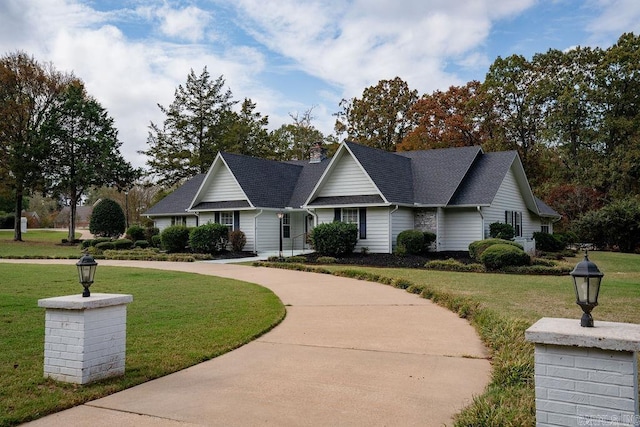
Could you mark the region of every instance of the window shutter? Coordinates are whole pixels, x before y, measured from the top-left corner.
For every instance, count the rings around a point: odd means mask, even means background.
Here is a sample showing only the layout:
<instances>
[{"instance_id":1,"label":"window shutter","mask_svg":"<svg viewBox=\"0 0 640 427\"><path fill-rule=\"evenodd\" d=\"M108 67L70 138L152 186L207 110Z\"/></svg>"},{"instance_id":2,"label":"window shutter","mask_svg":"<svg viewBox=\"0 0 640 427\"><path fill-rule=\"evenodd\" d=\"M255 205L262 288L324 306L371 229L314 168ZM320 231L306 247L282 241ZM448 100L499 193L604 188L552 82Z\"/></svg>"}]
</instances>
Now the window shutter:
<instances>
[{"instance_id":1,"label":"window shutter","mask_svg":"<svg viewBox=\"0 0 640 427\"><path fill-rule=\"evenodd\" d=\"M239 230L240 228L240 212L238 211L234 211L233 214L233 230Z\"/></svg>"},{"instance_id":2,"label":"window shutter","mask_svg":"<svg viewBox=\"0 0 640 427\"><path fill-rule=\"evenodd\" d=\"M341 221L341 209L339 208L335 208L334 211L334 221Z\"/></svg>"},{"instance_id":3,"label":"window shutter","mask_svg":"<svg viewBox=\"0 0 640 427\"><path fill-rule=\"evenodd\" d=\"M359 237L361 239L366 239L367 228L366 217L366 208L360 208L359 211L359 226L360 224Z\"/></svg>"},{"instance_id":4,"label":"window shutter","mask_svg":"<svg viewBox=\"0 0 640 427\"><path fill-rule=\"evenodd\" d=\"M214 222L219 224L220 222L220 212L215 212L214 215Z\"/></svg>"}]
</instances>

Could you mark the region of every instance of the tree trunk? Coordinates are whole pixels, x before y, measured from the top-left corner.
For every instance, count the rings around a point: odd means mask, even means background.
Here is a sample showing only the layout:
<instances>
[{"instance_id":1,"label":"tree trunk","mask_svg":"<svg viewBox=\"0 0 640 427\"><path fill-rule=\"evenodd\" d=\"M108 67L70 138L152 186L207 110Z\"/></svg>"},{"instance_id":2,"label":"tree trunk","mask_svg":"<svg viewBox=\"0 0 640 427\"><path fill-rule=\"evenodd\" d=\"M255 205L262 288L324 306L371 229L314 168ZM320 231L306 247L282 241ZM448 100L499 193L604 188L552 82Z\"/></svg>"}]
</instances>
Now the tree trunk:
<instances>
[{"instance_id":1,"label":"tree trunk","mask_svg":"<svg viewBox=\"0 0 640 427\"><path fill-rule=\"evenodd\" d=\"M23 205L23 194L24 190L22 182L18 182L16 186L16 195L15 212L14 237L14 241L23 241L22 237L21 224L21 216Z\"/></svg>"},{"instance_id":2,"label":"tree trunk","mask_svg":"<svg viewBox=\"0 0 640 427\"><path fill-rule=\"evenodd\" d=\"M77 198L74 193L70 200L70 214L69 231L68 238L69 242L74 242L75 240L75 232L76 212Z\"/></svg>"}]
</instances>

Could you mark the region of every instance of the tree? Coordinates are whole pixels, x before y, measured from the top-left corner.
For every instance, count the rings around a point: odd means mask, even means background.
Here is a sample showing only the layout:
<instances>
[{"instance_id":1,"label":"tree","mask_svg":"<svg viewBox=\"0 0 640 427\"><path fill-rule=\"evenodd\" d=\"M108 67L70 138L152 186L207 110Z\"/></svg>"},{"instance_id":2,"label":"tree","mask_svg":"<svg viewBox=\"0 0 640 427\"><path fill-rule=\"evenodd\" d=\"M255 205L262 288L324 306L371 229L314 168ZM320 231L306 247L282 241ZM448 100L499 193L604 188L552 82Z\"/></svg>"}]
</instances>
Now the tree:
<instances>
[{"instance_id":1,"label":"tree","mask_svg":"<svg viewBox=\"0 0 640 427\"><path fill-rule=\"evenodd\" d=\"M168 108L158 104L159 109L167 116L161 126L151 122L148 138L149 150L139 152L148 156L147 164L152 172L158 176L160 185L173 185L201 173L205 173L215 158L217 152L228 148L220 144L234 119L231 108L235 102L229 89L224 91L225 80L222 75L212 82L206 66L198 77L191 69L185 86L179 85L175 92L175 99Z\"/></svg>"},{"instance_id":2,"label":"tree","mask_svg":"<svg viewBox=\"0 0 640 427\"><path fill-rule=\"evenodd\" d=\"M271 133L273 144L272 154L268 157L274 160L304 160L309 158L311 147L319 143L322 144L329 141L322 132L315 128L312 123L314 118L312 114L313 106L301 114L297 113L288 113L293 122L282 126Z\"/></svg>"},{"instance_id":3,"label":"tree","mask_svg":"<svg viewBox=\"0 0 640 427\"><path fill-rule=\"evenodd\" d=\"M70 207L69 241L75 240L75 226L76 208L81 197L90 186L112 185L121 188L127 187L140 175L120 154L119 149L122 144L118 139L113 120L99 103L87 94L81 82L77 81L68 86L59 96L59 102L56 109L50 112L43 126L51 141L51 149L50 158L45 167L49 191L55 195L61 195L68 199Z\"/></svg>"},{"instance_id":4,"label":"tree","mask_svg":"<svg viewBox=\"0 0 640 427\"><path fill-rule=\"evenodd\" d=\"M269 120L267 116L262 117L261 113L255 111L256 104L246 97L242 104L240 113L230 112L231 118L227 132L222 137L222 144L228 152L259 157L267 157L272 150L272 146L270 136L267 128Z\"/></svg>"},{"instance_id":5,"label":"tree","mask_svg":"<svg viewBox=\"0 0 640 427\"><path fill-rule=\"evenodd\" d=\"M346 133L347 139L366 145L388 151L396 151L396 145L400 143L411 129L409 110L417 99L417 90L410 90L407 83L397 76L392 80L382 80L376 85L365 89L361 99L355 98L349 100L343 99L339 105L343 110L336 114L335 132L339 135Z\"/></svg>"},{"instance_id":6,"label":"tree","mask_svg":"<svg viewBox=\"0 0 640 427\"><path fill-rule=\"evenodd\" d=\"M54 107L58 94L73 80L73 76L57 72L50 63L43 65L23 52L16 52L0 58L0 170L6 179L6 183L11 188L15 202L14 212L16 220L14 230L14 240L22 241L20 219L23 207L23 198L38 186L42 186L44 179L42 166L48 158L49 148L48 137L42 130L42 125L50 110Z\"/></svg>"},{"instance_id":7,"label":"tree","mask_svg":"<svg viewBox=\"0 0 640 427\"><path fill-rule=\"evenodd\" d=\"M119 236L125 232L125 216L123 211L119 204L113 200L109 199L104 199L97 203L93 210L89 224L90 232L96 236L115 238Z\"/></svg>"},{"instance_id":8,"label":"tree","mask_svg":"<svg viewBox=\"0 0 640 427\"><path fill-rule=\"evenodd\" d=\"M484 125L487 112L481 110L486 104L481 98L483 94L479 92L480 82L472 81L463 86L452 86L445 92L437 90L429 95L425 94L411 107L409 114L414 124L413 128L398 146L398 151L406 151L439 148L482 145L490 137Z\"/></svg>"}]
</instances>

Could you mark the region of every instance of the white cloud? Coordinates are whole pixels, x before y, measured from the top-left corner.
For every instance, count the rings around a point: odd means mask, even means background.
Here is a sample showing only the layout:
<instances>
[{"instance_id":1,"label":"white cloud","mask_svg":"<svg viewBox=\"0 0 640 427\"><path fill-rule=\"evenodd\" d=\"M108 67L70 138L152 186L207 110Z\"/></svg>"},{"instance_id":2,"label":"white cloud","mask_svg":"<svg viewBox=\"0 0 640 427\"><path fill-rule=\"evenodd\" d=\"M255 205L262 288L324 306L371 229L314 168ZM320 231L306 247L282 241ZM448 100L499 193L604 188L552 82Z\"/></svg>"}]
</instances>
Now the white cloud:
<instances>
[{"instance_id":1,"label":"white cloud","mask_svg":"<svg viewBox=\"0 0 640 427\"><path fill-rule=\"evenodd\" d=\"M640 33L640 3L636 0L592 0L586 5L599 11L600 13L587 27L595 44L606 46L616 41L623 32L629 32Z\"/></svg>"},{"instance_id":2,"label":"white cloud","mask_svg":"<svg viewBox=\"0 0 640 427\"><path fill-rule=\"evenodd\" d=\"M163 34L180 40L184 40L192 42L198 42L203 40L206 28L212 18L209 13L192 5L181 9L174 9L167 5L159 9L154 13L161 19L160 29Z\"/></svg>"}]
</instances>

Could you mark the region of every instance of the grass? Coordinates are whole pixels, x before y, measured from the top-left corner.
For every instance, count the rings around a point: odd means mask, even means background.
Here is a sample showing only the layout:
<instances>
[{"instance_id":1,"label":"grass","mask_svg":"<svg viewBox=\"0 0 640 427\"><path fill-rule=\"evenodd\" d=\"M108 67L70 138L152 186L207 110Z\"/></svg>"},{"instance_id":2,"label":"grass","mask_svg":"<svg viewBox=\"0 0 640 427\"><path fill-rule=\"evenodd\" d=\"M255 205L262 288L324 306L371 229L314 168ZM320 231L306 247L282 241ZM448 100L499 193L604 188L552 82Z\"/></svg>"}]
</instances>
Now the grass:
<instances>
[{"instance_id":1,"label":"grass","mask_svg":"<svg viewBox=\"0 0 640 427\"><path fill-rule=\"evenodd\" d=\"M0 257L5 258L11 257L58 258L80 257L81 249L79 245L69 246L60 245L62 240L68 237L68 233L64 231L48 230L30 230L22 234L23 242L13 240L14 233L13 230L0 230ZM80 237L80 233L76 233L76 237Z\"/></svg>"},{"instance_id":2,"label":"grass","mask_svg":"<svg viewBox=\"0 0 640 427\"><path fill-rule=\"evenodd\" d=\"M76 282L76 266L53 266L0 264L0 398L0 426L9 426L35 419L185 368L220 355L254 339L272 328L285 317L285 309L280 300L270 291L259 286L233 280L193 274L128 268L100 267L92 292L133 294L134 300L128 307L126 371L125 376L82 386L63 383L43 378L44 310L37 306L38 299L82 292L82 287Z\"/></svg>"},{"instance_id":3,"label":"grass","mask_svg":"<svg viewBox=\"0 0 640 427\"><path fill-rule=\"evenodd\" d=\"M533 345L524 339L524 331L542 317L556 317L573 318L578 322L583 311L576 305L572 281L569 276L530 276L503 274L448 272L429 270L343 266L333 264L316 267L283 264L276 264L283 268L295 268L312 270L389 284L422 295L470 320L491 353L492 379L484 394L475 398L472 404L456 416L455 426L535 426L535 403ZM588 255L605 274L599 299L600 305L593 312L595 323L602 320L640 324L640 255L603 252L593 252ZM574 265L582 259L578 257L567 261Z\"/></svg>"}]
</instances>

